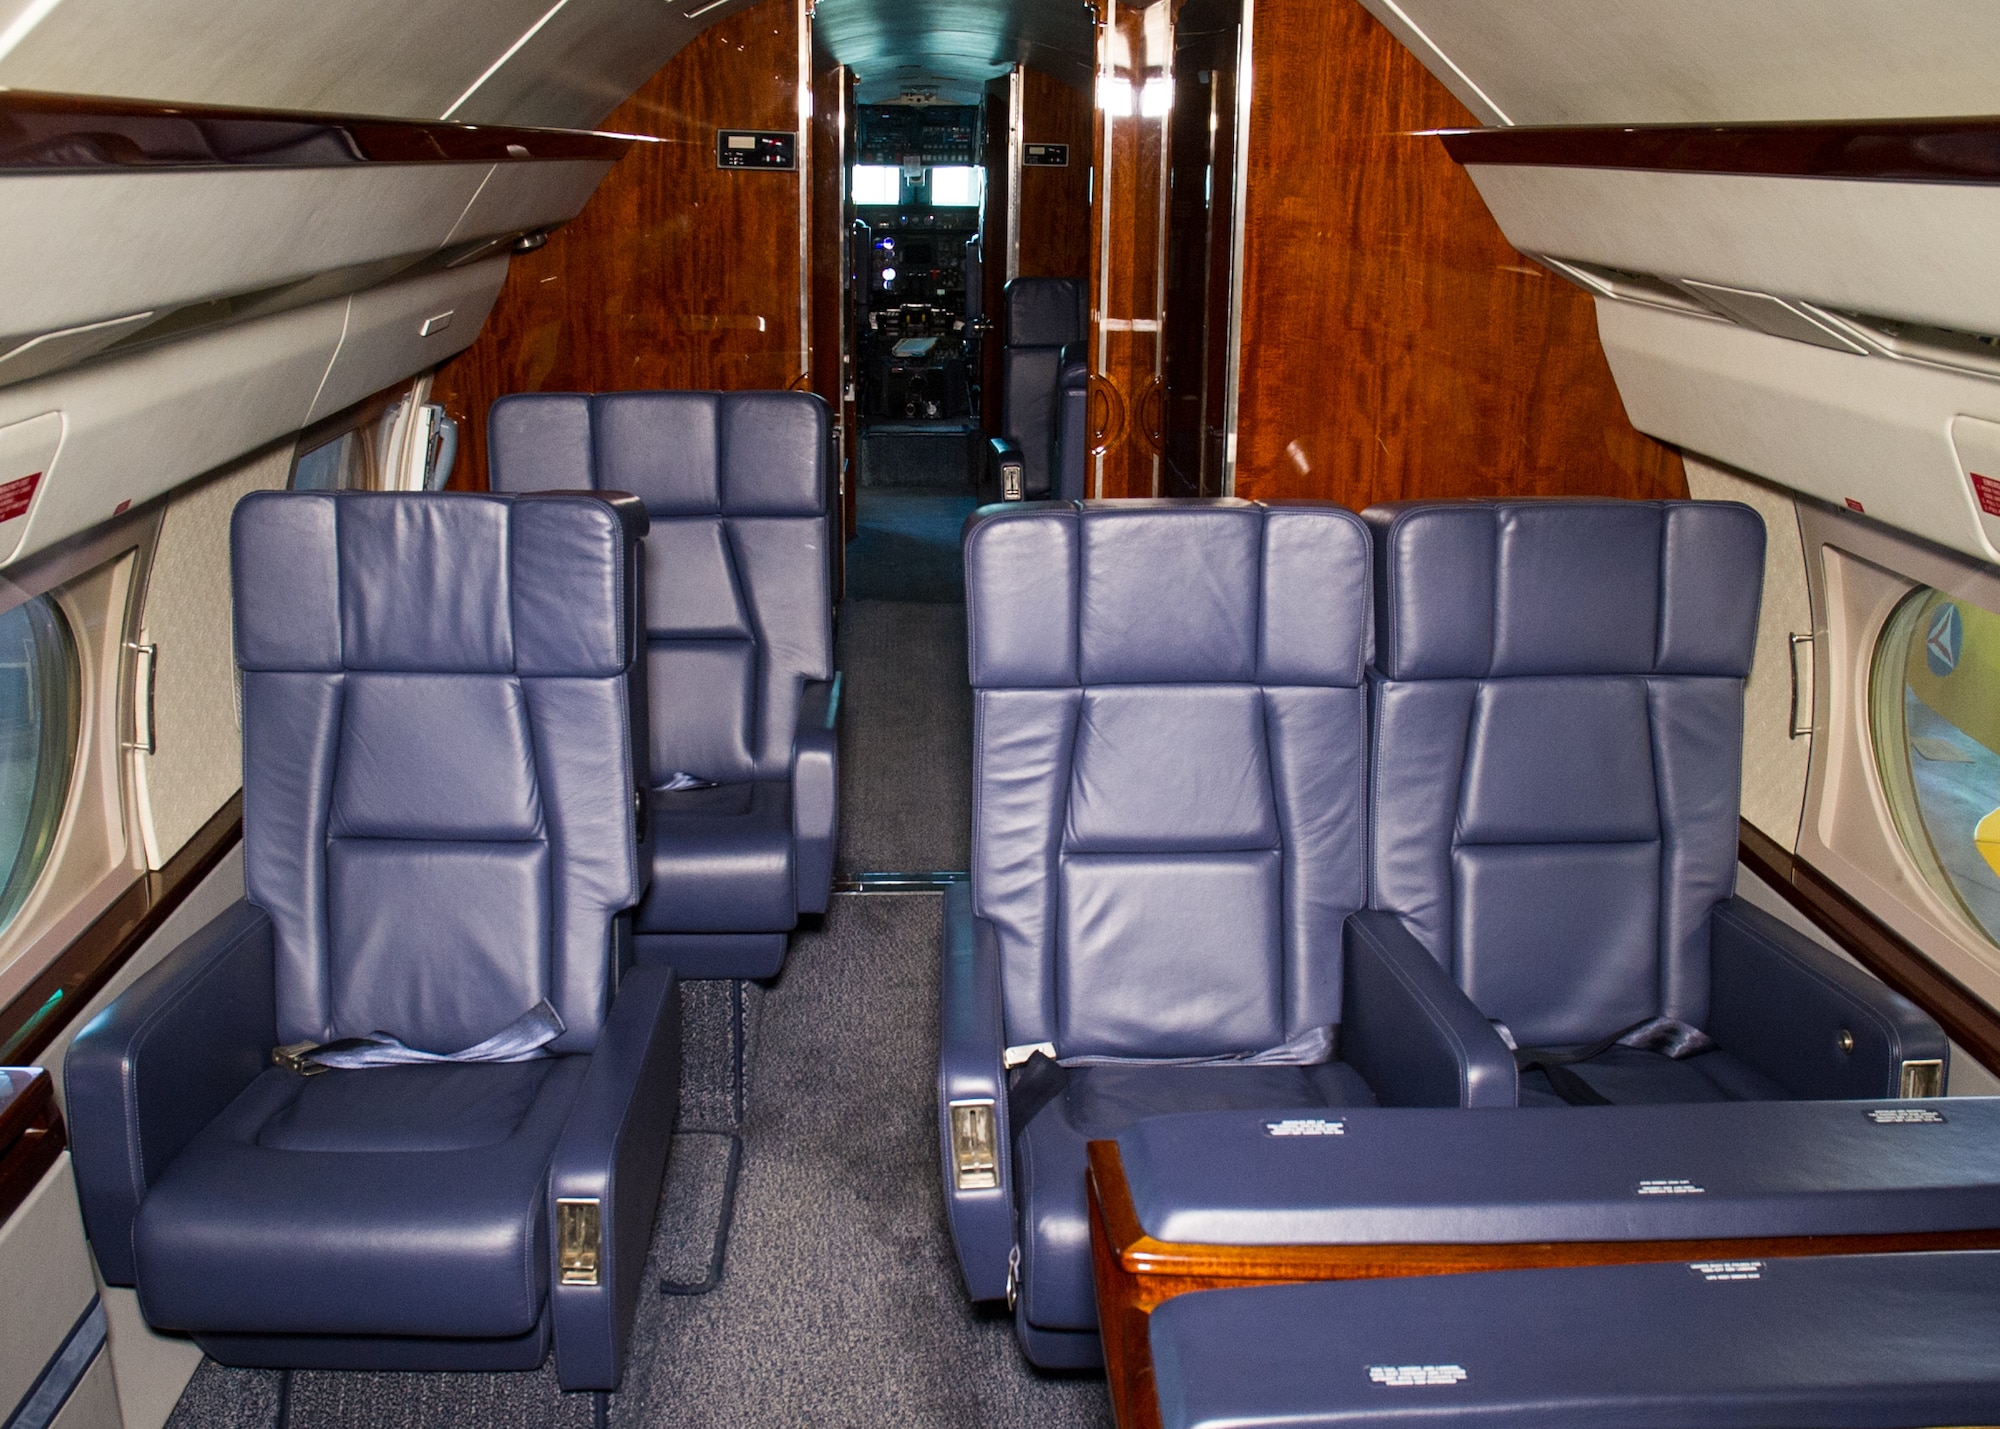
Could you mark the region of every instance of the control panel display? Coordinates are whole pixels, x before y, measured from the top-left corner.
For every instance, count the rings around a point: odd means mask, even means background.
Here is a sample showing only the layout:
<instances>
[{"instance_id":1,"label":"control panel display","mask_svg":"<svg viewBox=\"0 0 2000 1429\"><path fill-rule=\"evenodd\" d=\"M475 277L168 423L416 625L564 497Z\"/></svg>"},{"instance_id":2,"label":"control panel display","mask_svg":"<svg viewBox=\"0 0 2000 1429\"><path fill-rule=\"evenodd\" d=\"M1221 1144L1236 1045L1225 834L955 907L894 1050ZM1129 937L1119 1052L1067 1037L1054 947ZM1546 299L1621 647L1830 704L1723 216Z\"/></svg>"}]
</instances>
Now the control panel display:
<instances>
[{"instance_id":1,"label":"control panel display","mask_svg":"<svg viewBox=\"0 0 2000 1429\"><path fill-rule=\"evenodd\" d=\"M718 130L716 134L716 160L718 168L794 170L797 166L796 132Z\"/></svg>"}]
</instances>

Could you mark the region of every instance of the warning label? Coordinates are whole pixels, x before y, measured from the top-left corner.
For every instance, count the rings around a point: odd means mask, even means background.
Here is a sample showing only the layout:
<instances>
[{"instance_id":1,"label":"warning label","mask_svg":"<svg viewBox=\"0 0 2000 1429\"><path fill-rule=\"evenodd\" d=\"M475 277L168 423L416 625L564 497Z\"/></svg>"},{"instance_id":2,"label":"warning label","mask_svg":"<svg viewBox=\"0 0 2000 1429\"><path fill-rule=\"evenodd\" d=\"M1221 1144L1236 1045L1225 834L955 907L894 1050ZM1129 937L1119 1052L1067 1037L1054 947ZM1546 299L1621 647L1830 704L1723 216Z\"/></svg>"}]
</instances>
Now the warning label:
<instances>
[{"instance_id":1,"label":"warning label","mask_svg":"<svg viewBox=\"0 0 2000 1429\"><path fill-rule=\"evenodd\" d=\"M1739 1261L1717 1261L1688 1263L1688 1269L1708 1282L1760 1280L1764 1262L1757 1260Z\"/></svg>"},{"instance_id":2,"label":"warning label","mask_svg":"<svg viewBox=\"0 0 2000 1429\"><path fill-rule=\"evenodd\" d=\"M0 522L14 519L27 513L43 473L37 472L0 485Z\"/></svg>"},{"instance_id":3,"label":"warning label","mask_svg":"<svg viewBox=\"0 0 2000 1429\"><path fill-rule=\"evenodd\" d=\"M1370 1382L1389 1387L1418 1387L1454 1385L1467 1379L1467 1371L1458 1364L1438 1364L1434 1365L1367 1365Z\"/></svg>"},{"instance_id":4,"label":"warning label","mask_svg":"<svg viewBox=\"0 0 2000 1429\"><path fill-rule=\"evenodd\" d=\"M2000 480L1976 473L1970 473L1970 479L1976 499L1981 510L1986 515L2000 518Z\"/></svg>"},{"instance_id":5,"label":"warning label","mask_svg":"<svg viewBox=\"0 0 2000 1429\"><path fill-rule=\"evenodd\" d=\"M1636 1193L1641 1196L1672 1196L1705 1194L1705 1188L1685 1178L1647 1179L1639 1182Z\"/></svg>"},{"instance_id":6,"label":"warning label","mask_svg":"<svg viewBox=\"0 0 2000 1429\"><path fill-rule=\"evenodd\" d=\"M1266 1134L1275 1137L1311 1137L1344 1135L1344 1121L1318 1118L1294 1118L1264 1123Z\"/></svg>"},{"instance_id":7,"label":"warning label","mask_svg":"<svg viewBox=\"0 0 2000 1429\"><path fill-rule=\"evenodd\" d=\"M1873 1123L1886 1125L1921 1124L1941 1124L1947 1120L1944 1113L1928 1107L1900 1107L1896 1108L1877 1108L1868 1110L1866 1114Z\"/></svg>"}]
</instances>

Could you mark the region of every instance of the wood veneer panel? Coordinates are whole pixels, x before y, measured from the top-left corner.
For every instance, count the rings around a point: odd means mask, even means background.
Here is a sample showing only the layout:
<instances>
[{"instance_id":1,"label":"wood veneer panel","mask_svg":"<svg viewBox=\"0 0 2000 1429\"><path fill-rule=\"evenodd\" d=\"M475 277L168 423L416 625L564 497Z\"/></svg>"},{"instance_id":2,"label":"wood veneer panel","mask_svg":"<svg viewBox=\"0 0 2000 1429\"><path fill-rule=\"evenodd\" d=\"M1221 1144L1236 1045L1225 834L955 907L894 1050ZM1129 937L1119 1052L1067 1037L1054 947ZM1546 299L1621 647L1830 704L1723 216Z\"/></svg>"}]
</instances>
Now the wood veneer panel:
<instances>
[{"instance_id":1,"label":"wood veneer panel","mask_svg":"<svg viewBox=\"0 0 2000 1429\"><path fill-rule=\"evenodd\" d=\"M1093 105L1090 95L1034 68L1023 68L1023 143L1061 143L1069 146L1069 166L1022 168L1019 276L1084 279L1089 264Z\"/></svg>"},{"instance_id":2,"label":"wood veneer panel","mask_svg":"<svg viewBox=\"0 0 2000 1429\"><path fill-rule=\"evenodd\" d=\"M844 588L845 539L854 533L854 415L842 399L848 376L843 357L846 303L847 245L845 206L847 168L844 149L852 103L852 73L815 47L812 80L810 335L809 388L824 400L840 426L835 477L842 531L833 548L835 598Z\"/></svg>"},{"instance_id":3,"label":"wood veneer panel","mask_svg":"<svg viewBox=\"0 0 2000 1429\"><path fill-rule=\"evenodd\" d=\"M1530 127L1460 130L1442 136L1447 151L1461 164L1539 165L1858 179L1910 182L2000 184L2000 117L1958 118L1718 125Z\"/></svg>"},{"instance_id":4,"label":"wood veneer panel","mask_svg":"<svg viewBox=\"0 0 2000 1429\"><path fill-rule=\"evenodd\" d=\"M492 400L510 392L649 389L780 389L806 383L801 369L800 232L807 223L796 172L717 169L713 142L716 129L798 130L800 0L765 0L703 32L607 119L605 127L664 140L629 154L612 171L580 215L535 252L516 258L489 321L474 344L440 370L432 394L460 424L461 458L450 484L456 489L486 489L485 417Z\"/></svg>"},{"instance_id":5,"label":"wood veneer panel","mask_svg":"<svg viewBox=\"0 0 2000 1429\"><path fill-rule=\"evenodd\" d=\"M54 1096L53 1082L46 1070L39 1068L0 1068L0 1136L0 1225L10 1218L57 1159L66 1144L66 1130Z\"/></svg>"},{"instance_id":6,"label":"wood veneer panel","mask_svg":"<svg viewBox=\"0 0 2000 1429\"><path fill-rule=\"evenodd\" d=\"M1382 500L1499 495L1605 495L1654 499L1688 494L1678 454L1638 434L1628 422L1600 347L1590 298L1513 252L1465 175L1437 141L1411 132L1469 124L1465 109L1355 0L1257 0L1254 23L1236 493L1244 497L1327 497L1358 509Z\"/></svg>"},{"instance_id":7,"label":"wood veneer panel","mask_svg":"<svg viewBox=\"0 0 2000 1429\"><path fill-rule=\"evenodd\" d=\"M1208 1289L1335 1280L1437 1275L1495 1270L2000 1248L2000 1228L1937 1233L1640 1241L1246 1247L1163 1243L1146 1236L1134 1209L1116 1141L1100 1140L1089 1143L1088 1199L1098 1311L1113 1402L1120 1429L1153 1429L1160 1424L1148 1341L1148 1317L1154 1308L1177 1295Z\"/></svg>"}]
</instances>

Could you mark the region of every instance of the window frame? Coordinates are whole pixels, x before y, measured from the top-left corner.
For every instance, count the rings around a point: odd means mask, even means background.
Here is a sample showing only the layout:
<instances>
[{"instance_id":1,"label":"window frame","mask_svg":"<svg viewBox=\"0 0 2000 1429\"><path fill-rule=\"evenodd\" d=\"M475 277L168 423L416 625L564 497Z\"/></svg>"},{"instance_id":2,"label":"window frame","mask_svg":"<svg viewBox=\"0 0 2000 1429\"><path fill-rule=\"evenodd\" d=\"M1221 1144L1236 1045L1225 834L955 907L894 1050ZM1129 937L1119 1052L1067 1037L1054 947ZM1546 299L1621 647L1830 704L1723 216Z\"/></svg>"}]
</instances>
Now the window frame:
<instances>
[{"instance_id":1,"label":"window frame","mask_svg":"<svg viewBox=\"0 0 2000 1429\"><path fill-rule=\"evenodd\" d=\"M1884 632L1912 592L1927 586L1987 610L2000 610L2000 569L1802 496L1798 502L1801 535L1805 543L1814 635L1813 734L1804 808L1795 852L1989 1008L2000 1008L2000 949L1969 921L1961 908L1932 885L1898 827L1880 762L1872 713L1876 659Z\"/></svg>"}]
</instances>

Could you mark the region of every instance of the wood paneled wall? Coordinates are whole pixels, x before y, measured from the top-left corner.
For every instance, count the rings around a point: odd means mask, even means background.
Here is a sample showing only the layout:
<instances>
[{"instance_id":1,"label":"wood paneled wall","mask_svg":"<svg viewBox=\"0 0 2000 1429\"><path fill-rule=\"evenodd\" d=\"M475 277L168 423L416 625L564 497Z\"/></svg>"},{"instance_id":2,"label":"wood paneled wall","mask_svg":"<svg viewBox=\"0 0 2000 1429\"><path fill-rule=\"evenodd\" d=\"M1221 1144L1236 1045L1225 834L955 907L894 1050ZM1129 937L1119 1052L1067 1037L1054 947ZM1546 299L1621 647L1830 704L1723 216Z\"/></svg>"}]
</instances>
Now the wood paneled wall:
<instances>
[{"instance_id":1,"label":"wood paneled wall","mask_svg":"<svg viewBox=\"0 0 2000 1429\"><path fill-rule=\"evenodd\" d=\"M605 130L660 137L619 162L580 215L535 252L517 258L487 325L474 345L440 370L433 394L460 424L461 454L452 486L485 489L485 413L495 397L517 391L663 388L770 389L805 385L800 235L807 222L799 173L720 170L714 160L716 129L800 130L802 0L765 0L705 31L604 122Z\"/></svg>"},{"instance_id":2,"label":"wood paneled wall","mask_svg":"<svg viewBox=\"0 0 2000 1429\"><path fill-rule=\"evenodd\" d=\"M1236 487L1241 497L1326 497L1358 509L1382 500L1465 496L1595 494L1643 498L1687 495L1679 454L1637 433L1626 418L1601 348L1590 299L1511 250L1469 181L1436 139L1412 137L1412 131L1472 124L1471 115L1355 0L1255 0Z\"/></svg>"},{"instance_id":3,"label":"wood paneled wall","mask_svg":"<svg viewBox=\"0 0 2000 1429\"><path fill-rule=\"evenodd\" d=\"M1030 167L1022 169L1019 271L1020 276L1085 278L1089 260L1093 109L1092 96L1034 68L1022 70L1023 143L1061 143L1069 145L1068 167Z\"/></svg>"}]
</instances>

